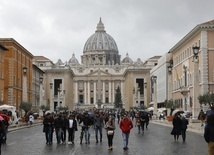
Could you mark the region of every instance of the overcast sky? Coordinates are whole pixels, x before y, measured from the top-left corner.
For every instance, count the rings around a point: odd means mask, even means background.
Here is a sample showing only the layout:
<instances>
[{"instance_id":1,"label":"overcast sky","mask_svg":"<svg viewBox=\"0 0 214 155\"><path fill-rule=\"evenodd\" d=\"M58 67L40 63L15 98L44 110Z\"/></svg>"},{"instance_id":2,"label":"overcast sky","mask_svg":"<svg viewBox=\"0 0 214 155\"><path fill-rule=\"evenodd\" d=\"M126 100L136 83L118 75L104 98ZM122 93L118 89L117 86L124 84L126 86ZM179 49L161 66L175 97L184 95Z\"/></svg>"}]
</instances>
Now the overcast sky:
<instances>
[{"instance_id":1,"label":"overcast sky","mask_svg":"<svg viewBox=\"0 0 214 155\"><path fill-rule=\"evenodd\" d=\"M130 58L135 61L139 58L143 61L156 55L162 55L166 53L181 39L191 30L197 25L214 19L214 0L0 0L0 38L13 38L35 56L45 56L55 63L59 58L64 62L69 60L73 53L80 62L80 57L83 53L83 47L89 37L95 33L96 27L100 17L101 17L105 27L106 33L113 37L116 42L122 59L129 53Z\"/></svg>"}]
</instances>

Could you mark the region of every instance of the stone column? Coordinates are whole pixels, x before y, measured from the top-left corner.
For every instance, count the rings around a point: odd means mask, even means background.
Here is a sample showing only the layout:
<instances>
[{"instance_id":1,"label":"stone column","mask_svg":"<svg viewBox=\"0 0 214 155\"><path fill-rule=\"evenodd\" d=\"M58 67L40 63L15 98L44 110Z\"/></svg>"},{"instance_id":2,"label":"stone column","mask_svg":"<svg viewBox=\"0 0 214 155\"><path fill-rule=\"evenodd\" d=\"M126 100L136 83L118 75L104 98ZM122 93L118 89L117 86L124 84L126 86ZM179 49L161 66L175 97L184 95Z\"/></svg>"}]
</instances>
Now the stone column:
<instances>
[{"instance_id":1,"label":"stone column","mask_svg":"<svg viewBox=\"0 0 214 155\"><path fill-rule=\"evenodd\" d=\"M84 104L87 104L88 100L87 102L87 88L86 90L87 84L86 86L87 82L85 80L84 83Z\"/></svg>"},{"instance_id":2,"label":"stone column","mask_svg":"<svg viewBox=\"0 0 214 155\"><path fill-rule=\"evenodd\" d=\"M97 101L96 96L97 91L96 90L96 81L94 81L94 103L95 105Z\"/></svg>"},{"instance_id":3,"label":"stone column","mask_svg":"<svg viewBox=\"0 0 214 155\"><path fill-rule=\"evenodd\" d=\"M88 103L86 104L90 104L91 100L90 102L90 81L88 81L88 91L87 89L88 97Z\"/></svg>"},{"instance_id":4,"label":"stone column","mask_svg":"<svg viewBox=\"0 0 214 155\"><path fill-rule=\"evenodd\" d=\"M109 81L109 103L112 103L111 94L111 81Z\"/></svg>"},{"instance_id":5,"label":"stone column","mask_svg":"<svg viewBox=\"0 0 214 155\"><path fill-rule=\"evenodd\" d=\"M114 103L115 99L115 82L113 80L112 85L112 103Z\"/></svg>"},{"instance_id":6,"label":"stone column","mask_svg":"<svg viewBox=\"0 0 214 155\"><path fill-rule=\"evenodd\" d=\"M74 82L75 92L75 103L79 103L78 98L78 88L77 81Z\"/></svg>"},{"instance_id":7,"label":"stone column","mask_svg":"<svg viewBox=\"0 0 214 155\"><path fill-rule=\"evenodd\" d=\"M103 96L102 94L103 98L103 103L105 103L105 81L103 81Z\"/></svg>"}]
</instances>

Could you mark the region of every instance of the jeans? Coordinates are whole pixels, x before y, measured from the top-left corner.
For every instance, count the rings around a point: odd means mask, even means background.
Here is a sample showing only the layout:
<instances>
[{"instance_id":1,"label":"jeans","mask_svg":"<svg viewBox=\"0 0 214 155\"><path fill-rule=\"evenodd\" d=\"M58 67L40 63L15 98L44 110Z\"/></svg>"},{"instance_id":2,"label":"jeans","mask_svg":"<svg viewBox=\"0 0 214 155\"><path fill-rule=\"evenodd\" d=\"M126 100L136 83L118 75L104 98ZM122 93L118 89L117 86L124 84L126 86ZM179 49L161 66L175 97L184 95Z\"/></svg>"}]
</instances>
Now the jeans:
<instances>
[{"instance_id":1,"label":"jeans","mask_svg":"<svg viewBox=\"0 0 214 155\"><path fill-rule=\"evenodd\" d=\"M46 140L47 143L52 143L52 127L48 127L47 131L45 132Z\"/></svg>"},{"instance_id":2,"label":"jeans","mask_svg":"<svg viewBox=\"0 0 214 155\"><path fill-rule=\"evenodd\" d=\"M66 140L66 128L64 127L62 128L62 132L61 136L62 142L65 142Z\"/></svg>"},{"instance_id":3,"label":"jeans","mask_svg":"<svg viewBox=\"0 0 214 155\"><path fill-rule=\"evenodd\" d=\"M61 139L62 129L61 128L57 128L56 131L56 137L58 145L60 142L61 144Z\"/></svg>"},{"instance_id":4,"label":"jeans","mask_svg":"<svg viewBox=\"0 0 214 155\"><path fill-rule=\"evenodd\" d=\"M100 126L95 126L95 130L96 140L98 143L98 130L100 134L100 143L102 140L102 127Z\"/></svg>"},{"instance_id":5,"label":"jeans","mask_svg":"<svg viewBox=\"0 0 214 155\"><path fill-rule=\"evenodd\" d=\"M122 133L123 139L124 148L125 147L129 146L128 145L129 135L131 133Z\"/></svg>"},{"instance_id":6,"label":"jeans","mask_svg":"<svg viewBox=\"0 0 214 155\"><path fill-rule=\"evenodd\" d=\"M84 133L85 131L85 141L89 143L90 143L90 128L85 128Z\"/></svg>"}]
</instances>

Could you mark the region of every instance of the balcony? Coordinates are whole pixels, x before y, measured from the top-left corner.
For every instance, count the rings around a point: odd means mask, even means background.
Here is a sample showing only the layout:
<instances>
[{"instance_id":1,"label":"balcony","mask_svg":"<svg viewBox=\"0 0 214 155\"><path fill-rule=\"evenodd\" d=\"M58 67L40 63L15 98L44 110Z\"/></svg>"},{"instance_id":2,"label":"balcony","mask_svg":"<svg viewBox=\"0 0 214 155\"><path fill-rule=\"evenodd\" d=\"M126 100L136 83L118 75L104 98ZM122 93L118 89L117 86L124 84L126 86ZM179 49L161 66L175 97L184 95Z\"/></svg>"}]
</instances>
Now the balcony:
<instances>
[{"instance_id":1,"label":"balcony","mask_svg":"<svg viewBox=\"0 0 214 155\"><path fill-rule=\"evenodd\" d=\"M189 87L186 87L184 86L180 88L180 93L184 96L186 96L190 90L189 91Z\"/></svg>"}]
</instances>

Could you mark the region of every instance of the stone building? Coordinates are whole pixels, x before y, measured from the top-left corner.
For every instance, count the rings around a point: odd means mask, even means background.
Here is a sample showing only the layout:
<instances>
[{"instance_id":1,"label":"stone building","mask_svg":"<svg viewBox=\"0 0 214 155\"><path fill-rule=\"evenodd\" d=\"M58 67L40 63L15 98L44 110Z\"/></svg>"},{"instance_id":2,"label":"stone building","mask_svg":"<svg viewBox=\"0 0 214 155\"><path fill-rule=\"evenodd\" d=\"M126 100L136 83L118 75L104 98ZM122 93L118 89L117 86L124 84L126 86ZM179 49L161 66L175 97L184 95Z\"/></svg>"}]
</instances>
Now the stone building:
<instances>
[{"instance_id":1,"label":"stone building","mask_svg":"<svg viewBox=\"0 0 214 155\"><path fill-rule=\"evenodd\" d=\"M22 101L31 102L32 102L32 63L33 55L15 40L12 38L0 38L0 44L7 48L8 50L4 52L4 104L8 104L9 105L14 106L18 109L19 105Z\"/></svg>"},{"instance_id":2,"label":"stone building","mask_svg":"<svg viewBox=\"0 0 214 155\"><path fill-rule=\"evenodd\" d=\"M122 95L123 107L127 110L135 106L149 106L150 98L150 69L155 66L159 57L154 57L144 62L139 58L135 61L132 60L127 53L126 57L121 60L121 57L116 42L110 35L106 33L104 25L100 19L96 29L95 33L90 36L86 42L83 49L83 54L81 57L81 63L76 59L74 53L68 62L63 62L59 59L57 63L52 63L51 60L45 59L41 57L34 57L35 64L40 68L45 71L44 83L44 87L46 91L46 96L47 104L49 104L52 111L56 110L60 107L67 106L71 110L78 108L93 108L91 107L103 108L107 107L110 108L114 107L115 95L115 89L119 87Z\"/></svg>"},{"instance_id":3,"label":"stone building","mask_svg":"<svg viewBox=\"0 0 214 155\"><path fill-rule=\"evenodd\" d=\"M4 51L5 51L8 49L6 48L0 44L0 105L4 104Z\"/></svg>"}]
</instances>

